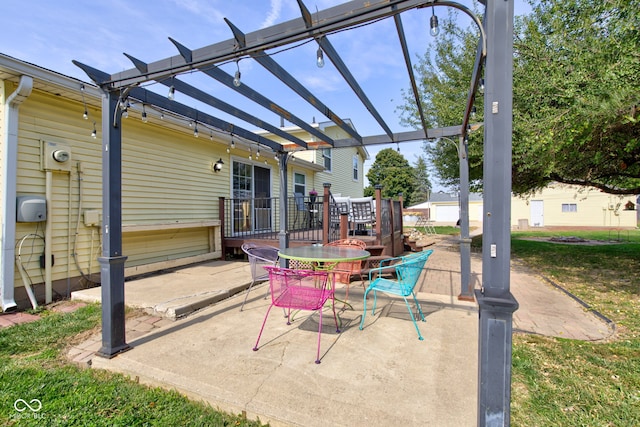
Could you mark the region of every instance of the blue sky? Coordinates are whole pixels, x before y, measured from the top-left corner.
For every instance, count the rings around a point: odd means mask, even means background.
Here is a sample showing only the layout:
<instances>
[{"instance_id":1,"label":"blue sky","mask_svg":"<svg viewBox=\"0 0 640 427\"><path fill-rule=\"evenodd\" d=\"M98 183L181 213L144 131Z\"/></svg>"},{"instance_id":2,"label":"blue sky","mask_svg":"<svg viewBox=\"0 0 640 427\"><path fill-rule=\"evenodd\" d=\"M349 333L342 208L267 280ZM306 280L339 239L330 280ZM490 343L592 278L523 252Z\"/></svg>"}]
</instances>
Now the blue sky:
<instances>
[{"instance_id":1,"label":"blue sky","mask_svg":"<svg viewBox=\"0 0 640 427\"><path fill-rule=\"evenodd\" d=\"M88 81L88 77L72 63L74 59L109 73L133 68L123 51L146 62L151 62L178 54L168 36L193 49L230 39L232 34L222 18L227 18L246 33L299 17L300 11L295 0L108 0L3 0L3 36L0 40L0 52L60 73ZM402 102L401 91L410 86L393 21L388 19L382 22L330 36L330 40L394 133L407 130L400 125L396 109ZM317 44L309 43L272 56L340 117L351 119L356 129L364 136L384 133L352 93L330 62L320 70L315 64ZM243 83L261 92L307 121L324 121L322 114L301 100L254 61L246 59L239 63ZM401 15L413 61L425 51L432 39L428 32L430 8ZM215 81L194 75L182 77L226 101L239 106L276 126L281 123L278 116L252 104ZM420 142L402 143L400 152L413 164L422 151ZM312 12L340 4L344 0L318 0L304 2ZM365 174L379 150L388 146L368 146L371 159L365 166ZM516 14L529 10L522 0L515 0ZM470 19L462 14L459 19L462 25L471 25ZM235 63L221 67L231 74L235 71ZM444 17L448 9L438 6L436 14ZM472 2L461 0L462 4L472 8ZM217 116L227 119L223 113L212 111ZM158 91L166 92L166 88L158 84Z\"/></svg>"}]
</instances>

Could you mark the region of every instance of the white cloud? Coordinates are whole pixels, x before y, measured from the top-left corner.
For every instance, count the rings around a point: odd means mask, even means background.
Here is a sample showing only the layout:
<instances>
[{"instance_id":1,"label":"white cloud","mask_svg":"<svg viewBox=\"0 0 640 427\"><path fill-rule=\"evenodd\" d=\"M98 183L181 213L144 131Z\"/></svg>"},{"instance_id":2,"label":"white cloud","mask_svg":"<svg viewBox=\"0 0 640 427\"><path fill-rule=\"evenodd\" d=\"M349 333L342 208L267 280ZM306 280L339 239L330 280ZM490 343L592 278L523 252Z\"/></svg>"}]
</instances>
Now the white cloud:
<instances>
[{"instance_id":1,"label":"white cloud","mask_svg":"<svg viewBox=\"0 0 640 427\"><path fill-rule=\"evenodd\" d=\"M267 16L263 22L260 27L265 28L274 25L279 19L282 7L282 0L270 0L270 8L269 12Z\"/></svg>"}]
</instances>

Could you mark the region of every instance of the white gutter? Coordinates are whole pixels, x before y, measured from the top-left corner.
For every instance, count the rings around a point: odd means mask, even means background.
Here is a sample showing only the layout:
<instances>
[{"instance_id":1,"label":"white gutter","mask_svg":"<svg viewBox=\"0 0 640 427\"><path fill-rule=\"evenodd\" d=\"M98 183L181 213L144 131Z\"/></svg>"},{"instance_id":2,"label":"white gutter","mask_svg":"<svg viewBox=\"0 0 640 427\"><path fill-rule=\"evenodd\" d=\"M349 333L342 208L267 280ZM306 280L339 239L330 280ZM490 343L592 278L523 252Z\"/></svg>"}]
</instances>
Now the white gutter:
<instances>
[{"instance_id":1,"label":"white gutter","mask_svg":"<svg viewBox=\"0 0 640 427\"><path fill-rule=\"evenodd\" d=\"M31 93L33 88L33 78L22 74L18 87L7 99L5 103L5 109L4 120L6 127L2 141L2 151L4 178L1 204L2 220L2 228L0 236L2 255L0 259L0 291L1 307L4 312L16 310L17 306L14 299L14 276L16 221L16 205L18 138L18 131L19 107Z\"/></svg>"}]
</instances>

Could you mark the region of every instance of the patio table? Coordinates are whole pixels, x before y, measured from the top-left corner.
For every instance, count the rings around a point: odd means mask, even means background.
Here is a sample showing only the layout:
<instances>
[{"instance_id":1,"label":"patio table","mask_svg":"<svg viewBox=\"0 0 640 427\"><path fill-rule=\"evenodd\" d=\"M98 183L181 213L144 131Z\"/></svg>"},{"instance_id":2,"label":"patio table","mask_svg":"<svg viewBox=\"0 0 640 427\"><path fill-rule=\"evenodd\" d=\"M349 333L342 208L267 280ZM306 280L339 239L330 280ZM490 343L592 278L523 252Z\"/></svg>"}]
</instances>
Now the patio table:
<instances>
[{"instance_id":1,"label":"patio table","mask_svg":"<svg viewBox=\"0 0 640 427\"><path fill-rule=\"evenodd\" d=\"M331 272L336 265L341 262L355 261L367 259L371 255L368 251L360 249L330 246L314 245L308 245L281 249L278 255L282 258L311 264L314 269ZM331 274L331 285L335 292L335 274ZM345 304L351 306L347 301L340 301Z\"/></svg>"}]
</instances>

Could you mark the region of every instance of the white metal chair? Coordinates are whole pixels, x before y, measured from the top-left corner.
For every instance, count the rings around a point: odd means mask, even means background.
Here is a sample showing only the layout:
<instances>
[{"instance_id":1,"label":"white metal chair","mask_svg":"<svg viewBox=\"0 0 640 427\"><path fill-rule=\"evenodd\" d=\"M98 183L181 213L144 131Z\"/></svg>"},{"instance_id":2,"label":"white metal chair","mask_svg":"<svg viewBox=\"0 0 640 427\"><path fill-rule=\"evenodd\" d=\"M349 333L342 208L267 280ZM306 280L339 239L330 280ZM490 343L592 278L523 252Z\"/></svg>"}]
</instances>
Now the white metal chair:
<instances>
[{"instance_id":1,"label":"white metal chair","mask_svg":"<svg viewBox=\"0 0 640 427\"><path fill-rule=\"evenodd\" d=\"M266 266L277 266L279 248L266 245L260 245L253 243L245 243L240 247L247 255L250 264L252 281L247 290L240 311L242 311L247 299L249 293L256 282L269 280L269 273L263 268ZM267 296L269 291L267 288Z\"/></svg>"}]
</instances>

